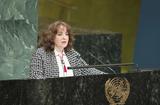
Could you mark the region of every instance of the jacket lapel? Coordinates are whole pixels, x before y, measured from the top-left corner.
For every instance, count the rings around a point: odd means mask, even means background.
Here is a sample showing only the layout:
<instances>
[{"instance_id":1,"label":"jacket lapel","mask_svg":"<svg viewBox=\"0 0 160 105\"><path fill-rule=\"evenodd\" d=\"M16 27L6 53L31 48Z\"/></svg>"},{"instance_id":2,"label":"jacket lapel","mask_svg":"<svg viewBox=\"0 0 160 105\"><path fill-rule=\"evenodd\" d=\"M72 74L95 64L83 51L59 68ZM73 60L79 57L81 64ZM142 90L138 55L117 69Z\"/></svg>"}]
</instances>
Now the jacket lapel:
<instances>
[{"instance_id":1,"label":"jacket lapel","mask_svg":"<svg viewBox=\"0 0 160 105\"><path fill-rule=\"evenodd\" d=\"M75 67L79 65L78 62L78 60L77 55L78 57L77 52L76 54L74 50L69 50L71 51L66 52L66 55L71 66L71 67ZM82 74L81 73L80 69L73 69L74 76L78 76Z\"/></svg>"},{"instance_id":2,"label":"jacket lapel","mask_svg":"<svg viewBox=\"0 0 160 105\"><path fill-rule=\"evenodd\" d=\"M55 77L59 77L59 69L58 65L54 51L53 50L50 54L52 66L52 69Z\"/></svg>"}]
</instances>

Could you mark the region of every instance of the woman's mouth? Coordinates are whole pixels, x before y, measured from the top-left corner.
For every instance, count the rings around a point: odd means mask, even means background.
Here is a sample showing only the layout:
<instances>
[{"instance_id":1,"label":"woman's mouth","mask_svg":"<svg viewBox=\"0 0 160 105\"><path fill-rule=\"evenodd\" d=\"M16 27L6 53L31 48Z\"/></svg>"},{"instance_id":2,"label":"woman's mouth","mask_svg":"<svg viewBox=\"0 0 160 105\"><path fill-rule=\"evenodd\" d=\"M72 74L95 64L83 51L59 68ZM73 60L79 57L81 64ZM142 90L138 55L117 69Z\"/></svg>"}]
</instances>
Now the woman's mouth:
<instances>
[{"instance_id":1,"label":"woman's mouth","mask_svg":"<svg viewBox=\"0 0 160 105\"><path fill-rule=\"evenodd\" d=\"M64 44L68 41L62 41L63 45Z\"/></svg>"}]
</instances>

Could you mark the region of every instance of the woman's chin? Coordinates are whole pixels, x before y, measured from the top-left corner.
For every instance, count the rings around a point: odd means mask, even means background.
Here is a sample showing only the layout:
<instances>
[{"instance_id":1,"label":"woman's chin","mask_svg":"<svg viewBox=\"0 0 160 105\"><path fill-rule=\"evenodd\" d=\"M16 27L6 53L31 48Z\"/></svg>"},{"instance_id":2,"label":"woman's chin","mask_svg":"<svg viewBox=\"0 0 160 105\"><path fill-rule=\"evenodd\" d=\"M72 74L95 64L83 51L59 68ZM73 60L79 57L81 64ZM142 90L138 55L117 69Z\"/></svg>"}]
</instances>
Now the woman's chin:
<instances>
[{"instance_id":1,"label":"woman's chin","mask_svg":"<svg viewBox=\"0 0 160 105\"><path fill-rule=\"evenodd\" d=\"M67 47L67 45L62 46L60 47L63 48L63 49Z\"/></svg>"}]
</instances>

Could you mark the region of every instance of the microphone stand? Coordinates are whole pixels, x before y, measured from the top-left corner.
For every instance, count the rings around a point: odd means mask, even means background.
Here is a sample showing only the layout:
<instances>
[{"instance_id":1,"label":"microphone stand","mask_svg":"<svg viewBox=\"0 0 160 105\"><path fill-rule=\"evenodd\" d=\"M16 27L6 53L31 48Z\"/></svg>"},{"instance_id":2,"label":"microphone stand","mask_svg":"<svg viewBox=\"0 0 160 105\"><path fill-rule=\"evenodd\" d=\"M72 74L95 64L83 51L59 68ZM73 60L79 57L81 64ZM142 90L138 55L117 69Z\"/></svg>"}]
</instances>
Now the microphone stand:
<instances>
[{"instance_id":1,"label":"microphone stand","mask_svg":"<svg viewBox=\"0 0 160 105\"><path fill-rule=\"evenodd\" d=\"M117 66L115 67L128 66L135 66L135 64L133 63L118 63L116 64L106 64L98 65L94 65L80 66L72 67L68 67L68 69L75 69L88 68L96 68L109 67L113 67Z\"/></svg>"},{"instance_id":2,"label":"microphone stand","mask_svg":"<svg viewBox=\"0 0 160 105\"><path fill-rule=\"evenodd\" d=\"M89 55L93 58L100 63L104 65L106 63L104 63L94 55L90 52L89 51ZM110 67L105 67L107 68L115 74L116 74L116 71L114 70ZM109 64L108 62L107 64Z\"/></svg>"}]
</instances>

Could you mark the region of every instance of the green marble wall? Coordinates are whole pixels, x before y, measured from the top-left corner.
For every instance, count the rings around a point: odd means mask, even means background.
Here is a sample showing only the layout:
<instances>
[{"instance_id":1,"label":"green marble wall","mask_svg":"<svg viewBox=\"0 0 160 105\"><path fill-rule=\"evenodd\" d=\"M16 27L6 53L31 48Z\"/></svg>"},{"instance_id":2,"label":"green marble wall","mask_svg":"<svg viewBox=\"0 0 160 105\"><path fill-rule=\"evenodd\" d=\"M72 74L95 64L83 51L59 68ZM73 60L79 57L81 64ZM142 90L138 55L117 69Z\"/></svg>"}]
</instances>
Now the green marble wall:
<instances>
[{"instance_id":1,"label":"green marble wall","mask_svg":"<svg viewBox=\"0 0 160 105\"><path fill-rule=\"evenodd\" d=\"M36 44L37 32L38 15L37 14L37 0L0 0L0 78L1 80L8 79L18 79L25 78L27 77L30 60L32 52L34 49Z\"/></svg>"}]
</instances>

